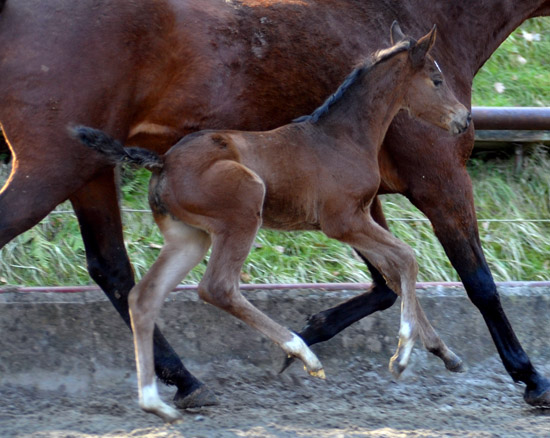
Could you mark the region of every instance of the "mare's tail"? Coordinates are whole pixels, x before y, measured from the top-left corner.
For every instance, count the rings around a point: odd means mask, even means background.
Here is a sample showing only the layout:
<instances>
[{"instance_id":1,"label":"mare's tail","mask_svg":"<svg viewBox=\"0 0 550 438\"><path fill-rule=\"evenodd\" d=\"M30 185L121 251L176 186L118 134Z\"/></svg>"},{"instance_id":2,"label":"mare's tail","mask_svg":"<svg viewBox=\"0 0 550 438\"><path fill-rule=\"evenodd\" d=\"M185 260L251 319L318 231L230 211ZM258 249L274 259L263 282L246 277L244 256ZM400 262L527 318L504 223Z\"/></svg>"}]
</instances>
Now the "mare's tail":
<instances>
[{"instance_id":1,"label":"mare's tail","mask_svg":"<svg viewBox=\"0 0 550 438\"><path fill-rule=\"evenodd\" d=\"M121 163L131 163L149 170L162 169L163 165L163 159L156 153L148 150L136 147L125 148L122 143L112 138L103 131L83 126L70 127L70 131L73 136L85 145L102 154L114 164Z\"/></svg>"}]
</instances>

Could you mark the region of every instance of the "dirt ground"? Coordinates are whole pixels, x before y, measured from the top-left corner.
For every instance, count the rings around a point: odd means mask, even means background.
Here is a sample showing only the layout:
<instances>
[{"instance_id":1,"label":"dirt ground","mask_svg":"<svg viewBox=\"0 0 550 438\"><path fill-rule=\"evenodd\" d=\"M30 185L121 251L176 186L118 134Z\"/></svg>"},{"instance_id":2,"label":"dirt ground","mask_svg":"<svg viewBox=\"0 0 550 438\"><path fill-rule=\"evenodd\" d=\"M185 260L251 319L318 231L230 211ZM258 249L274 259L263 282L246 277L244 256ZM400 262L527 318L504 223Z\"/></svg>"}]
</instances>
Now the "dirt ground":
<instances>
[{"instance_id":1,"label":"dirt ground","mask_svg":"<svg viewBox=\"0 0 550 438\"><path fill-rule=\"evenodd\" d=\"M220 406L185 411L183 423L168 426L152 415L141 412L136 403L135 379L129 376L111 380L95 387L88 393L74 393L63 384L56 390L43 390L8 384L1 385L0 431L2 437L63 438L130 437L158 438L171 437L263 437L392 437L548 437L550 433L550 410L541 410L528 407L521 398L521 386L512 384L496 357L473 366L464 374L455 375L442 370L439 374L422 368L421 358L414 360L412 366L398 382L394 381L384 364L361 358L356 358L337 369L330 369L326 382L310 379L297 364L284 375L237 360L209 365L194 371L203 377L219 396ZM162 391L165 401L172 395L166 386ZM541 369L548 375L550 368Z\"/></svg>"}]
</instances>

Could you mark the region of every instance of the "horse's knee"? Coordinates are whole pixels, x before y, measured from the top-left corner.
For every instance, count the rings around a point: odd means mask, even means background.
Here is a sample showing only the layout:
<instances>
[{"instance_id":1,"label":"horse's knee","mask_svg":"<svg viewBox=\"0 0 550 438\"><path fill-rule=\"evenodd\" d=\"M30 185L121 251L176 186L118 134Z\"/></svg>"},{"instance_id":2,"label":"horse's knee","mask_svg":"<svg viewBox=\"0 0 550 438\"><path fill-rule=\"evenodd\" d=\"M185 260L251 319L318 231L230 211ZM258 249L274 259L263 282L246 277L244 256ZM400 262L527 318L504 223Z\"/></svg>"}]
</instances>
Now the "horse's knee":
<instances>
[{"instance_id":1,"label":"horse's knee","mask_svg":"<svg viewBox=\"0 0 550 438\"><path fill-rule=\"evenodd\" d=\"M483 269L478 269L475 273L466 276L462 276L463 283L467 292L469 298L478 309L487 309L500 307L500 298L490 271Z\"/></svg>"},{"instance_id":2,"label":"horse's knee","mask_svg":"<svg viewBox=\"0 0 550 438\"><path fill-rule=\"evenodd\" d=\"M132 288L128 296L128 303L132 326L133 330L137 331L141 333L153 330L155 316L154 311L141 292L138 284Z\"/></svg>"},{"instance_id":3,"label":"horse's knee","mask_svg":"<svg viewBox=\"0 0 550 438\"><path fill-rule=\"evenodd\" d=\"M128 295L128 305L131 316L134 323L142 318L144 311L143 306L140 305L141 301L140 300L140 295L138 289L137 291L137 286L134 286Z\"/></svg>"},{"instance_id":4,"label":"horse's knee","mask_svg":"<svg viewBox=\"0 0 550 438\"><path fill-rule=\"evenodd\" d=\"M404 282L416 281L418 270L418 264L413 249L407 245L403 244L396 247L392 252L388 259L384 260L384 265L380 266L382 274L383 274L389 287L399 294L401 293Z\"/></svg>"},{"instance_id":5,"label":"horse's knee","mask_svg":"<svg viewBox=\"0 0 550 438\"><path fill-rule=\"evenodd\" d=\"M131 289L128 295L128 302L129 308L131 312L135 313L140 311L139 300L139 292L135 289L137 289L136 285L135 287Z\"/></svg>"},{"instance_id":6,"label":"horse's knee","mask_svg":"<svg viewBox=\"0 0 550 438\"><path fill-rule=\"evenodd\" d=\"M107 277L106 273L105 264L101 261L99 257L93 256L88 256L86 261L87 265L87 269L92 279L98 283Z\"/></svg>"},{"instance_id":7,"label":"horse's knee","mask_svg":"<svg viewBox=\"0 0 550 438\"><path fill-rule=\"evenodd\" d=\"M100 254L94 253L87 251L87 269L92 279L106 291L115 290L115 298L119 299L123 296L126 296L134 281L134 275L133 270L128 259L125 251L121 250L116 257L111 257L109 261Z\"/></svg>"},{"instance_id":8,"label":"horse's knee","mask_svg":"<svg viewBox=\"0 0 550 438\"><path fill-rule=\"evenodd\" d=\"M231 281L224 279L203 279L198 287L198 293L200 298L206 302L221 309L229 312L234 308L238 293L236 285Z\"/></svg>"}]
</instances>

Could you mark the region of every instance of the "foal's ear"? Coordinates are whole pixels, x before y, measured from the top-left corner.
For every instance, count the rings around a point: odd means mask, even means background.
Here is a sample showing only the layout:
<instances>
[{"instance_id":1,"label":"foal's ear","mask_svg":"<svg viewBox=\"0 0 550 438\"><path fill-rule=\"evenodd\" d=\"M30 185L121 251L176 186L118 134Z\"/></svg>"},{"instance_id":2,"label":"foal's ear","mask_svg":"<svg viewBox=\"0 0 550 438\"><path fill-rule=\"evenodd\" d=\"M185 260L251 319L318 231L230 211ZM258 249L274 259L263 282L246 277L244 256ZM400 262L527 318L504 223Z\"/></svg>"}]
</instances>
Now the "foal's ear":
<instances>
[{"instance_id":1,"label":"foal's ear","mask_svg":"<svg viewBox=\"0 0 550 438\"><path fill-rule=\"evenodd\" d=\"M394 20L391 26L390 31L390 40L392 45L394 45L399 42L405 39L406 37L402 31L397 21L398 20Z\"/></svg>"},{"instance_id":2,"label":"foal's ear","mask_svg":"<svg viewBox=\"0 0 550 438\"><path fill-rule=\"evenodd\" d=\"M436 25L434 25L430 32L418 40L418 41L411 50L410 54L412 61L414 67L418 67L424 63L426 56L433 46L435 42L436 38Z\"/></svg>"}]
</instances>

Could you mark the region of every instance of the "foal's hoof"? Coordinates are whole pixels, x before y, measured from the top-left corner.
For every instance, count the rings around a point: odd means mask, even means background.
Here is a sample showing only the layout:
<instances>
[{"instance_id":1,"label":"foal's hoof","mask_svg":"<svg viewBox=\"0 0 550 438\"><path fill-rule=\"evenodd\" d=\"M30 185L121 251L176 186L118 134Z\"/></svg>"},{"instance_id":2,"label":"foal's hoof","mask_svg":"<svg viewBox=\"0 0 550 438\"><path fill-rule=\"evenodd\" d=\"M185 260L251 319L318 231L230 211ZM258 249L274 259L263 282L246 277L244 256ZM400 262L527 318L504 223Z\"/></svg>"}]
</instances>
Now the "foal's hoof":
<instances>
[{"instance_id":1,"label":"foal's hoof","mask_svg":"<svg viewBox=\"0 0 550 438\"><path fill-rule=\"evenodd\" d=\"M162 418L164 422L173 425L181 424L184 420L182 416L177 412L179 411L174 410L175 412L174 414L162 413L154 412L154 413Z\"/></svg>"},{"instance_id":2,"label":"foal's hoof","mask_svg":"<svg viewBox=\"0 0 550 438\"><path fill-rule=\"evenodd\" d=\"M450 372L462 373L466 372L468 368L458 356L454 355L454 357L450 360L444 363L447 370L452 371Z\"/></svg>"},{"instance_id":3,"label":"foal's hoof","mask_svg":"<svg viewBox=\"0 0 550 438\"><path fill-rule=\"evenodd\" d=\"M550 388L547 388L541 392L536 390L530 390L526 388L524 395L524 401L530 405L540 408L550 409Z\"/></svg>"},{"instance_id":4,"label":"foal's hoof","mask_svg":"<svg viewBox=\"0 0 550 438\"><path fill-rule=\"evenodd\" d=\"M141 407L146 412L154 414L161 418L165 423L172 424L178 424L183 422L183 418L181 414L175 409L169 406L162 403L162 406L158 406L153 408L149 408Z\"/></svg>"},{"instance_id":5,"label":"foal's hoof","mask_svg":"<svg viewBox=\"0 0 550 438\"><path fill-rule=\"evenodd\" d=\"M400 378L401 375L406 368L406 365L401 365L396 357L392 357L389 364L389 369L391 373L396 380Z\"/></svg>"},{"instance_id":6,"label":"foal's hoof","mask_svg":"<svg viewBox=\"0 0 550 438\"><path fill-rule=\"evenodd\" d=\"M309 374L313 377L319 378L323 380L327 379L326 378L325 372L323 368L316 370L309 370L305 367L304 367Z\"/></svg>"},{"instance_id":7,"label":"foal's hoof","mask_svg":"<svg viewBox=\"0 0 550 438\"><path fill-rule=\"evenodd\" d=\"M185 395L179 389L175 395L173 401L176 407L180 409L196 408L210 406L218 405L219 402L214 392L209 389L204 385L198 388L189 394Z\"/></svg>"}]
</instances>

